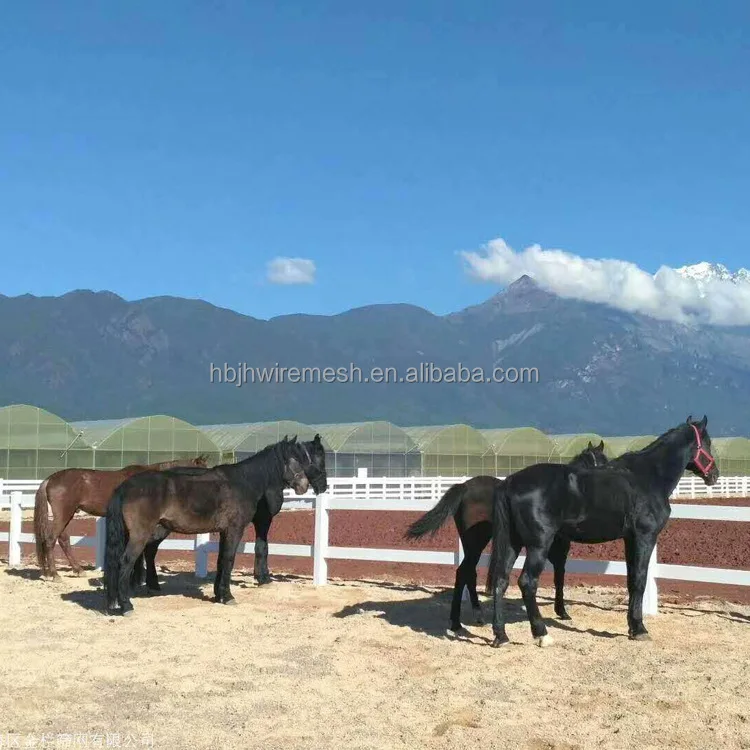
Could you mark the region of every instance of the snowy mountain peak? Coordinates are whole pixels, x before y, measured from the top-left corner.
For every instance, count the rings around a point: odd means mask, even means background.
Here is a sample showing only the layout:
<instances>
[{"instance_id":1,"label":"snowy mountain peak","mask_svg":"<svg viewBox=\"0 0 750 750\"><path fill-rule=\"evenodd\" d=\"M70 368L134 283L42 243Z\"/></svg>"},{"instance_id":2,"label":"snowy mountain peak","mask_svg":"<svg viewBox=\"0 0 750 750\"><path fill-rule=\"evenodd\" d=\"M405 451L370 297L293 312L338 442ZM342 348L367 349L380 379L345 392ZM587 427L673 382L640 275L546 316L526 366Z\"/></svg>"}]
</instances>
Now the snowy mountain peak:
<instances>
[{"instance_id":1,"label":"snowy mountain peak","mask_svg":"<svg viewBox=\"0 0 750 750\"><path fill-rule=\"evenodd\" d=\"M743 268L733 274L725 265L718 263L711 263L703 261L693 265L684 266L674 270L684 277L692 279L700 284L716 281L729 281L735 283L750 283L750 271Z\"/></svg>"}]
</instances>

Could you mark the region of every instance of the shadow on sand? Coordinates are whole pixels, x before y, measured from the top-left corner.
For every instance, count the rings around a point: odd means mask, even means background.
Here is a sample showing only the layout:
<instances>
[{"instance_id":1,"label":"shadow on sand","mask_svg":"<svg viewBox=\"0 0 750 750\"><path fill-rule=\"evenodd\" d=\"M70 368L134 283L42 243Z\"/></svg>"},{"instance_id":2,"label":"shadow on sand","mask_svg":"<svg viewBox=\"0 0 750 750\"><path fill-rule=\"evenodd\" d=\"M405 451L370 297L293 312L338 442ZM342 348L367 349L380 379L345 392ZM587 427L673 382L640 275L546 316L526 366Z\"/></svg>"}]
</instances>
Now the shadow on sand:
<instances>
[{"instance_id":1,"label":"shadow on sand","mask_svg":"<svg viewBox=\"0 0 750 750\"><path fill-rule=\"evenodd\" d=\"M403 600L372 600L346 606L332 616L341 618L372 613L395 627L405 627L415 632L443 639L491 642L494 638L491 628L493 605L491 597L481 602L484 625L476 624L469 603L464 601L462 605L462 618L465 633L455 634L448 630L449 614L452 595L452 588L438 592L416 587L386 585L385 588L407 591L416 589L430 596ZM572 621L560 621L551 610L554 600L540 595L538 601L546 625L551 629L557 629L606 639L627 638L626 632L618 633L575 627ZM505 597L505 624L528 623L525 607L520 598ZM609 610L613 609L588 602L573 600L565 600L568 604L576 607ZM367 582L375 586L379 584Z\"/></svg>"}]
</instances>

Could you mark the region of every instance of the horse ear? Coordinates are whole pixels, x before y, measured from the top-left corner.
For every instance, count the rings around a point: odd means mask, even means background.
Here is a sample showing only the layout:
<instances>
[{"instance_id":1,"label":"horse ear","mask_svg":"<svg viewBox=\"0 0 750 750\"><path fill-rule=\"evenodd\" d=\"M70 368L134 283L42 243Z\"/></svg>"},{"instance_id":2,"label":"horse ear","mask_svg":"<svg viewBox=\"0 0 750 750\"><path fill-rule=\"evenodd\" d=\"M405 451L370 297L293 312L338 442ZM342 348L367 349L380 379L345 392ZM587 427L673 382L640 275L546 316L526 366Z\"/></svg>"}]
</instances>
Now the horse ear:
<instances>
[{"instance_id":1,"label":"horse ear","mask_svg":"<svg viewBox=\"0 0 750 750\"><path fill-rule=\"evenodd\" d=\"M689 415L686 421L687 424L690 424L692 421L692 415Z\"/></svg>"},{"instance_id":2,"label":"horse ear","mask_svg":"<svg viewBox=\"0 0 750 750\"><path fill-rule=\"evenodd\" d=\"M589 441L587 447L588 450L593 450L594 448L591 442L592 441Z\"/></svg>"},{"instance_id":3,"label":"horse ear","mask_svg":"<svg viewBox=\"0 0 750 750\"><path fill-rule=\"evenodd\" d=\"M297 435L295 435L291 438L290 442L292 443L296 443L297 441Z\"/></svg>"},{"instance_id":4,"label":"horse ear","mask_svg":"<svg viewBox=\"0 0 750 750\"><path fill-rule=\"evenodd\" d=\"M314 442L320 443L321 441L321 437L319 433L316 433L315 437L314 438Z\"/></svg>"},{"instance_id":5,"label":"horse ear","mask_svg":"<svg viewBox=\"0 0 750 750\"><path fill-rule=\"evenodd\" d=\"M599 449L603 451L605 446L604 447L604 442L602 439L600 443Z\"/></svg>"},{"instance_id":6,"label":"horse ear","mask_svg":"<svg viewBox=\"0 0 750 750\"><path fill-rule=\"evenodd\" d=\"M700 423L700 425L701 429L705 430L707 426L707 415L704 414L704 415Z\"/></svg>"}]
</instances>

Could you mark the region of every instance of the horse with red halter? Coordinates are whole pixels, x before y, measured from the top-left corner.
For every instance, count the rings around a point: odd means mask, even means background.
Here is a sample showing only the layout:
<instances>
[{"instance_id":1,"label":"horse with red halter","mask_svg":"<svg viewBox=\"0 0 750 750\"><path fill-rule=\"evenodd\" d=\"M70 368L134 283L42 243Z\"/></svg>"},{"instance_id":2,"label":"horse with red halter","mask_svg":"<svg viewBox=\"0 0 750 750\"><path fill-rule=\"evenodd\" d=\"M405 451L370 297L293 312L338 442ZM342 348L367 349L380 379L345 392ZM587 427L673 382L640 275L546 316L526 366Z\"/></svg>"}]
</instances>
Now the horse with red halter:
<instances>
[{"instance_id":1,"label":"horse with red halter","mask_svg":"<svg viewBox=\"0 0 750 750\"><path fill-rule=\"evenodd\" d=\"M649 561L659 535L670 519L670 496L686 470L702 478L708 487L719 480L719 471L711 452L711 441L705 415L699 423L688 417L686 422L666 432L642 450L627 453L596 469L577 469L567 465L539 464L517 471L496 488L493 506L493 545L488 578L494 582L493 648L509 643L504 620L503 601L512 568L522 548L526 547L526 560L518 581L533 636L539 646L548 646L551 640L539 610L536 597L538 582L552 543L559 535L572 542L595 544L622 539L624 543L629 598L627 618L629 638L635 640L651 640L643 623L642 602L646 585Z\"/></svg>"},{"instance_id":2,"label":"horse with red halter","mask_svg":"<svg viewBox=\"0 0 750 750\"><path fill-rule=\"evenodd\" d=\"M58 541L75 574L80 575L82 568L72 553L67 528L75 513L80 510L97 517L105 516L110 498L115 488L128 478L143 471L165 469L175 467L207 467L207 457L202 455L194 458L173 460L149 465L132 465L116 470L103 470L71 468L58 471L43 480L36 493L34 516L34 528L37 560L43 577L59 578L54 559L54 547ZM48 505L54 519L50 522Z\"/></svg>"}]
</instances>

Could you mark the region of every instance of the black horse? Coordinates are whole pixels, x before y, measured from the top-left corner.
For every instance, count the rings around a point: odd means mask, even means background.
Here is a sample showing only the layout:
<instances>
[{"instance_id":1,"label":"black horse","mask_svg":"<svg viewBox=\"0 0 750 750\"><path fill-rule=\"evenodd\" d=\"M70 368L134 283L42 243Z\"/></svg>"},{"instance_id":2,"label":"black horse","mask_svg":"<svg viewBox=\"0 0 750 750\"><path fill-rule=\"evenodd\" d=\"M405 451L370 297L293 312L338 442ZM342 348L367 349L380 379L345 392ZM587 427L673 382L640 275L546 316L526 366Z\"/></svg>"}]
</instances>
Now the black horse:
<instances>
[{"instance_id":1,"label":"black horse","mask_svg":"<svg viewBox=\"0 0 750 750\"><path fill-rule=\"evenodd\" d=\"M219 552L214 587L215 601L227 604L236 603L230 591L230 579L236 552L246 527L254 516L261 497L271 489L292 487L297 494L305 494L310 484L306 471L315 475L318 487L327 483L325 472L318 477L306 448L295 440L284 439L235 464L226 464L207 469L148 471L133 476L117 487L108 506L104 580L107 613L112 613L118 601L124 616L133 612L129 596L129 581L135 561L159 529L169 532L192 533L220 532Z\"/></svg>"},{"instance_id":2,"label":"black horse","mask_svg":"<svg viewBox=\"0 0 750 750\"><path fill-rule=\"evenodd\" d=\"M567 465L537 464L517 472L496 488L493 509L493 545L490 563L494 584L493 648L508 643L503 612L503 600L513 565L522 547L526 547L526 560L518 581L533 636L540 647L552 642L537 606L536 593L539 579L554 538L561 536L570 541L592 544L624 539L629 599L627 619L629 638L636 640L650 640L642 619L642 604L650 558L659 534L665 526L671 514L669 499L685 470L702 477L708 487L718 482L719 472L711 452L711 441L705 415L699 423L688 417L687 422L666 432L644 449L626 454L597 469L577 469Z\"/></svg>"},{"instance_id":3,"label":"black horse","mask_svg":"<svg viewBox=\"0 0 750 750\"><path fill-rule=\"evenodd\" d=\"M410 525L405 535L407 539L419 538L428 533L434 535L444 524L449 516L453 516L463 548L464 557L457 569L450 615L450 631L459 632L463 629L460 618L463 590L467 586L476 624L484 624L481 607L476 588L477 566L483 551L492 537L492 508L494 493L497 487L503 485L505 481L492 476L481 475L455 485L448 489L436 506ZM554 567L555 597L555 610L560 619L570 620L564 605L564 584L565 566L571 543L562 537L556 537L548 553L548 558ZM570 461L570 466L595 468L607 464L603 441L596 448L589 440L588 447ZM491 567L488 571L487 594L491 589Z\"/></svg>"},{"instance_id":4,"label":"black horse","mask_svg":"<svg viewBox=\"0 0 750 750\"><path fill-rule=\"evenodd\" d=\"M272 581L268 567L268 535L273 519L281 510L284 499L284 487L280 485L268 489L258 502L255 514L252 519L255 531L254 560L254 577L261 586ZM148 593L158 593L161 589L156 572L155 559L160 543L169 535L170 531L160 525L136 561L131 578L131 586L135 588L143 582L145 560L145 581ZM313 440L300 443L310 459L310 463L305 472L316 495L325 492L327 488L325 457L325 451L320 435L316 434ZM180 474L196 474L191 467L186 473L179 469Z\"/></svg>"}]
</instances>

